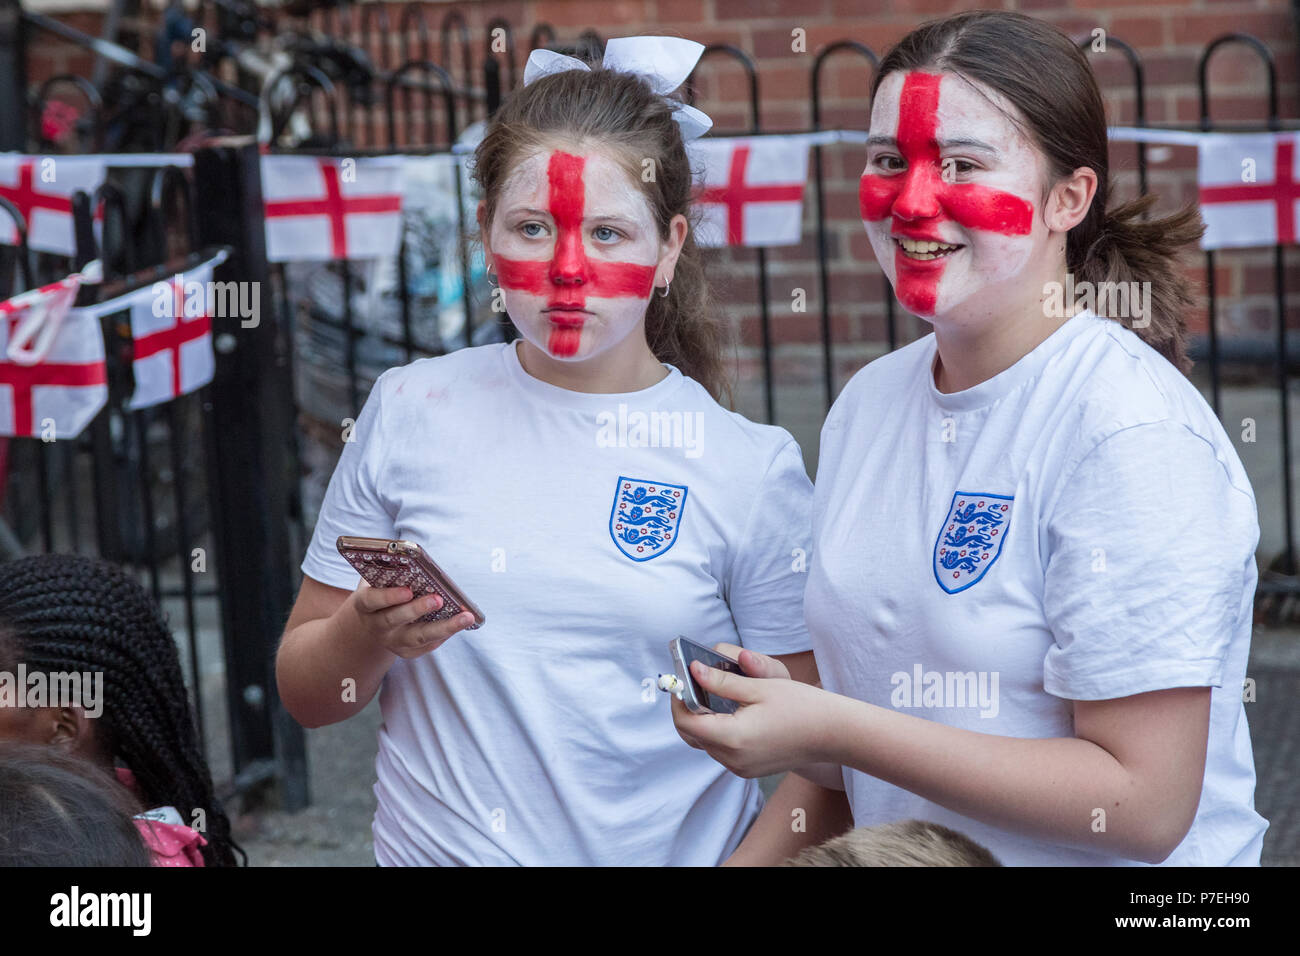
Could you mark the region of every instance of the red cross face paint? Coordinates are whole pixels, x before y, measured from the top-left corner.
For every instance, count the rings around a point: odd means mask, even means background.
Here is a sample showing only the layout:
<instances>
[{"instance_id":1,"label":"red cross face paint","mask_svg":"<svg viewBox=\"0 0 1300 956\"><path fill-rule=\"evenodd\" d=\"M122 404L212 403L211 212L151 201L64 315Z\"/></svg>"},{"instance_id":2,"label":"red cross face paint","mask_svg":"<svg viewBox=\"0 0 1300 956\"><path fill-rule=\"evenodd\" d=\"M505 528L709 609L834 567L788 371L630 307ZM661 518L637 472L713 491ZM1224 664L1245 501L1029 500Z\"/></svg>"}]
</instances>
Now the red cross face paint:
<instances>
[{"instance_id":1,"label":"red cross face paint","mask_svg":"<svg viewBox=\"0 0 1300 956\"><path fill-rule=\"evenodd\" d=\"M624 342L641 325L654 284L660 245L649 202L623 169L600 151L590 151L580 155L558 151L535 154L519 163L506 183L492 226L490 243L509 315L528 341L554 358L578 361L588 359Z\"/></svg>"},{"instance_id":2,"label":"red cross face paint","mask_svg":"<svg viewBox=\"0 0 1300 956\"><path fill-rule=\"evenodd\" d=\"M860 211L876 256L905 308L926 319L955 312L992 313L1045 241L1047 231L1034 207L1044 165L1037 150L987 97L1009 110L1014 109L993 91L975 87L958 75L897 71L883 79L873 105L867 165L859 184Z\"/></svg>"}]
</instances>

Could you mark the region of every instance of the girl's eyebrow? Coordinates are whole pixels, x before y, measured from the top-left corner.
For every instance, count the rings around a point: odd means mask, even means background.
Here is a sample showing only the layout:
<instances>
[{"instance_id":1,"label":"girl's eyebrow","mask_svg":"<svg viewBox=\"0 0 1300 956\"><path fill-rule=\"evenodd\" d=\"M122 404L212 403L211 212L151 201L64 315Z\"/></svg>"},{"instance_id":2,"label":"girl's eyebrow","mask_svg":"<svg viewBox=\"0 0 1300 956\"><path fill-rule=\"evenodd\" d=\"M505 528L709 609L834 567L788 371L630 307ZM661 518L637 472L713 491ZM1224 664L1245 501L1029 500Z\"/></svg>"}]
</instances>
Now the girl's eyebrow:
<instances>
[{"instance_id":1,"label":"girl's eyebrow","mask_svg":"<svg viewBox=\"0 0 1300 956\"><path fill-rule=\"evenodd\" d=\"M636 220L615 214L595 214L584 217L584 221L605 221L622 223L631 226L637 225ZM519 207L507 210L506 215L526 214L528 215L550 217L550 211L533 207Z\"/></svg>"},{"instance_id":2,"label":"girl's eyebrow","mask_svg":"<svg viewBox=\"0 0 1300 956\"><path fill-rule=\"evenodd\" d=\"M960 138L938 141L936 145L941 149L958 148L971 148L983 151L996 156L1000 155L999 151L994 147L981 141L967 138ZM896 137L881 135L873 135L868 138L865 145L869 147L874 146L897 146Z\"/></svg>"},{"instance_id":3,"label":"girl's eyebrow","mask_svg":"<svg viewBox=\"0 0 1300 956\"><path fill-rule=\"evenodd\" d=\"M991 154L995 156L999 155L999 151L994 147L981 141L967 138L960 138L941 141L938 143L940 149L957 148L957 147L977 149Z\"/></svg>"}]
</instances>

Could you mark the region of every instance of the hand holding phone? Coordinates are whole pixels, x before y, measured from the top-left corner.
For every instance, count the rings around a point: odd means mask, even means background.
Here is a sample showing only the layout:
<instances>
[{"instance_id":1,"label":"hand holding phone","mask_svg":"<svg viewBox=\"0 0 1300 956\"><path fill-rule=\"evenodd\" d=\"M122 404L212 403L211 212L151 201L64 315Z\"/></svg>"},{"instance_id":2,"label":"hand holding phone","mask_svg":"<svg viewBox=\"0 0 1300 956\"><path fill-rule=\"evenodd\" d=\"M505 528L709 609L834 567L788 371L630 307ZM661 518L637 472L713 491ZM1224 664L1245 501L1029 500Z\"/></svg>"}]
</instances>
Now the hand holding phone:
<instances>
[{"instance_id":1,"label":"hand holding phone","mask_svg":"<svg viewBox=\"0 0 1300 956\"><path fill-rule=\"evenodd\" d=\"M678 637L669 643L669 648L674 664L675 673L680 685L680 699L692 713L735 713L739 707L739 703L706 691L690 672L690 663L696 659L708 666L741 676L746 676L739 662L724 656L684 637Z\"/></svg>"},{"instance_id":2,"label":"hand holding phone","mask_svg":"<svg viewBox=\"0 0 1300 956\"><path fill-rule=\"evenodd\" d=\"M486 621L483 614L417 544L407 541L340 536L336 544L339 551L362 577L362 582L337 613L353 618L347 626L350 631L361 631L395 655L409 659L428 653L461 629L476 629Z\"/></svg>"},{"instance_id":3,"label":"hand holding phone","mask_svg":"<svg viewBox=\"0 0 1300 956\"><path fill-rule=\"evenodd\" d=\"M417 543L403 540L340 536L335 544L339 552L373 588L410 587L414 598L433 593L442 599L442 608L423 617L422 621L442 620L469 611L475 620L469 629L478 629L485 621L484 615L463 593Z\"/></svg>"}]
</instances>

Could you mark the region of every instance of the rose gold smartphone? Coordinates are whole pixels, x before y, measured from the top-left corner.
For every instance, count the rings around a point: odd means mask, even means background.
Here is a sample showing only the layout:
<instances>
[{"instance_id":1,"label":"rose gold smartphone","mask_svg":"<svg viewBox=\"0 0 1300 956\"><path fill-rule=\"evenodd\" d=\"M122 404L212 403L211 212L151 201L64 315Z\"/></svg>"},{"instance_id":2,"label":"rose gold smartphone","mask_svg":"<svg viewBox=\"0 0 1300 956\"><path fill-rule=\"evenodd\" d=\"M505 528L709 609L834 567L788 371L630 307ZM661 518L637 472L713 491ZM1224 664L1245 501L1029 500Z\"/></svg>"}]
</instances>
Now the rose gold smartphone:
<instances>
[{"instance_id":1,"label":"rose gold smartphone","mask_svg":"<svg viewBox=\"0 0 1300 956\"><path fill-rule=\"evenodd\" d=\"M337 550L373 588L406 587L412 588L413 598L432 593L442 596L443 607L418 619L421 623L447 619L469 610L475 621L467 629L477 629L486 621L483 613L464 594L418 544L410 541L346 536L339 536L336 543Z\"/></svg>"}]
</instances>

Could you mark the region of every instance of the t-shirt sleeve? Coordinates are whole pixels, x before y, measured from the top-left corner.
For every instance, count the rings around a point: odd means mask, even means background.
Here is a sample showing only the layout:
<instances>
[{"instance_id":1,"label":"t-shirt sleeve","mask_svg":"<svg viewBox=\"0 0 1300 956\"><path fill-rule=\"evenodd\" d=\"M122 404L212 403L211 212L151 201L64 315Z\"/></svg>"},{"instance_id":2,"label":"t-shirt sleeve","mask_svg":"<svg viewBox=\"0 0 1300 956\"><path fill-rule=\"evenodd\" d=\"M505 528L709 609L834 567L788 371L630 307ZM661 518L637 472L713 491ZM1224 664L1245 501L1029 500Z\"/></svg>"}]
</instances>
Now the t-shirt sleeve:
<instances>
[{"instance_id":1,"label":"t-shirt sleeve","mask_svg":"<svg viewBox=\"0 0 1300 956\"><path fill-rule=\"evenodd\" d=\"M383 424L382 395L386 371L375 383L354 425L329 482L306 554L301 566L303 573L327 585L352 590L359 584L360 576L337 551L336 542L340 535L388 538L397 537L393 514L379 490L386 443Z\"/></svg>"},{"instance_id":2,"label":"t-shirt sleeve","mask_svg":"<svg viewBox=\"0 0 1300 956\"><path fill-rule=\"evenodd\" d=\"M1234 485L1211 443L1179 423L1164 421L1128 427L1104 439L1082 459L1060 490L1048 522L1043 609L1055 639L1044 660L1044 689L1058 698L1100 700L1169 688L1220 685L1229 642L1240 622L1248 573L1258 539L1258 519L1252 491Z\"/></svg>"},{"instance_id":3,"label":"t-shirt sleeve","mask_svg":"<svg viewBox=\"0 0 1300 956\"><path fill-rule=\"evenodd\" d=\"M747 523L731 565L726 596L743 645L764 654L789 654L811 650L812 645L803 618L803 593L811 547L811 512L812 487L797 443L791 438L772 460L751 507Z\"/></svg>"}]
</instances>

